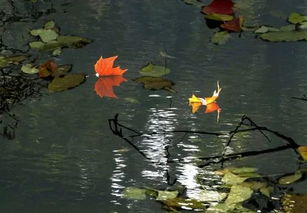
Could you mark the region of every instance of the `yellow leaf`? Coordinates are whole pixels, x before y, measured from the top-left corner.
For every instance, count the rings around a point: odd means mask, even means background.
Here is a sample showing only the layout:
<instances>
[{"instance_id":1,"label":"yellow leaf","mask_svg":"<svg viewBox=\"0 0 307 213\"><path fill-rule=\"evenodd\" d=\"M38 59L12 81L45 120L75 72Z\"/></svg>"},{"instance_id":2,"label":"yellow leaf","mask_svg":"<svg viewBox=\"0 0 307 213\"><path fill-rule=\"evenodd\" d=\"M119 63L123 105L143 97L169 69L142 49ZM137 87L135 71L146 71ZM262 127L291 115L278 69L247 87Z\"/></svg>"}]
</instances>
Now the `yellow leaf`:
<instances>
[{"instance_id":1,"label":"yellow leaf","mask_svg":"<svg viewBox=\"0 0 307 213\"><path fill-rule=\"evenodd\" d=\"M200 98L197 97L193 94L191 98L189 98L189 104L194 103L201 103L201 102Z\"/></svg>"},{"instance_id":2,"label":"yellow leaf","mask_svg":"<svg viewBox=\"0 0 307 213\"><path fill-rule=\"evenodd\" d=\"M300 146L297 150L300 154L304 161L307 161L307 146Z\"/></svg>"}]
</instances>

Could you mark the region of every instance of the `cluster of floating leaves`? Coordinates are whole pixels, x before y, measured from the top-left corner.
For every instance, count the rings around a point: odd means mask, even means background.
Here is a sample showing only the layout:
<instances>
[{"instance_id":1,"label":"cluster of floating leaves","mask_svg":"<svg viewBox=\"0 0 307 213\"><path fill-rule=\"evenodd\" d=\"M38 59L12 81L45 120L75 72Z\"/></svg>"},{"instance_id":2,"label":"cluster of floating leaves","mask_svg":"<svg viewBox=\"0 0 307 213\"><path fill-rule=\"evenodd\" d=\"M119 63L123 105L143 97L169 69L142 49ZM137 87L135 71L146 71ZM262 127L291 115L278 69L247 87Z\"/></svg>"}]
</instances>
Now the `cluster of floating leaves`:
<instances>
[{"instance_id":1,"label":"cluster of floating leaves","mask_svg":"<svg viewBox=\"0 0 307 213\"><path fill-rule=\"evenodd\" d=\"M84 38L76 36L64 35L60 35L59 29L55 24L53 21L50 21L45 24L43 28L31 30L30 33L31 35L39 38L39 40L37 41L30 42L29 45L31 48L43 51L51 51L53 55L59 55L61 52L62 48L80 48L92 42L91 40Z\"/></svg>"}]
</instances>

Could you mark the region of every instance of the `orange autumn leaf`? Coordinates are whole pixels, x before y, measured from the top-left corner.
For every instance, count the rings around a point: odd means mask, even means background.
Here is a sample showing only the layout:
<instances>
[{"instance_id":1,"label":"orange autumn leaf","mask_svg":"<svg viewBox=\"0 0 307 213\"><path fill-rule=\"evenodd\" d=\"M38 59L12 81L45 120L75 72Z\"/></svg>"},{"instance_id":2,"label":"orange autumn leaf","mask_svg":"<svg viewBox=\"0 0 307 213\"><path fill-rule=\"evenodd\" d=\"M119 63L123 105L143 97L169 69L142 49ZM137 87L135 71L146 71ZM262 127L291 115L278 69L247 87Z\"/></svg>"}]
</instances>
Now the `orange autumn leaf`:
<instances>
[{"instance_id":1,"label":"orange autumn leaf","mask_svg":"<svg viewBox=\"0 0 307 213\"><path fill-rule=\"evenodd\" d=\"M205 104L203 105L208 105L215 102L219 96L220 93L222 89L221 87L220 89L219 82L217 82L217 90L214 90L213 95L210 97L205 97Z\"/></svg>"},{"instance_id":2,"label":"orange autumn leaf","mask_svg":"<svg viewBox=\"0 0 307 213\"><path fill-rule=\"evenodd\" d=\"M189 104L192 108L192 112L193 114L197 112L202 105L202 103L200 102L192 102Z\"/></svg>"},{"instance_id":3,"label":"orange autumn leaf","mask_svg":"<svg viewBox=\"0 0 307 213\"><path fill-rule=\"evenodd\" d=\"M222 110L221 109L217 103L210 103L212 104L208 104L206 107L205 113L209 113L213 112L218 111L218 112Z\"/></svg>"},{"instance_id":4,"label":"orange autumn leaf","mask_svg":"<svg viewBox=\"0 0 307 213\"><path fill-rule=\"evenodd\" d=\"M96 63L94 67L95 67L95 72L96 72L98 76L115 76L122 75L128 70L126 69L122 69L118 66L119 67L112 67L114 66L114 62L117 58L119 56L115 56L111 57L105 58L100 57L98 61Z\"/></svg>"},{"instance_id":5,"label":"orange autumn leaf","mask_svg":"<svg viewBox=\"0 0 307 213\"><path fill-rule=\"evenodd\" d=\"M241 15L239 18L236 18L230 21L228 21L221 25L221 29L222 28L226 30L236 32L240 32L242 30L243 18Z\"/></svg>"},{"instance_id":6,"label":"orange autumn leaf","mask_svg":"<svg viewBox=\"0 0 307 213\"><path fill-rule=\"evenodd\" d=\"M106 76L98 78L95 84L94 88L96 92L96 94L102 98L102 97L106 97L117 98L117 97L113 90L113 87L118 86L120 86L120 84L127 81L125 78L120 75L116 75L112 76Z\"/></svg>"},{"instance_id":7,"label":"orange autumn leaf","mask_svg":"<svg viewBox=\"0 0 307 213\"><path fill-rule=\"evenodd\" d=\"M299 153L305 162L306 160L307 162L307 146L301 146L297 149Z\"/></svg>"}]
</instances>

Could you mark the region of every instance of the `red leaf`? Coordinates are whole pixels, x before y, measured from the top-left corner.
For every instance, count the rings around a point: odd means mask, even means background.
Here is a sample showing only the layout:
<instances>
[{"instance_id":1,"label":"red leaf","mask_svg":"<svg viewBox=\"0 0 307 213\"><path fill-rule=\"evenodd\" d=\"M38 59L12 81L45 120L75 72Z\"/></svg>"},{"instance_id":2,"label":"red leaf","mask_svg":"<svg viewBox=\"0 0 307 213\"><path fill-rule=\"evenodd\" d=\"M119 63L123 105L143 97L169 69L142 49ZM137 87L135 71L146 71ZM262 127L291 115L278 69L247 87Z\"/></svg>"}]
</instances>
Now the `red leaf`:
<instances>
[{"instance_id":1,"label":"red leaf","mask_svg":"<svg viewBox=\"0 0 307 213\"><path fill-rule=\"evenodd\" d=\"M100 57L100 59L96 62L95 67L95 72L98 73L99 76L112 76L121 75L128 70L126 69L122 69L119 67L113 67L114 63L118 56L112 56L114 57L104 58Z\"/></svg>"},{"instance_id":2,"label":"red leaf","mask_svg":"<svg viewBox=\"0 0 307 213\"><path fill-rule=\"evenodd\" d=\"M218 104L214 102L215 103L211 103L207 105L206 104L206 108L205 113L209 113L213 112L218 111L218 112L222 110L221 109Z\"/></svg>"},{"instance_id":3,"label":"red leaf","mask_svg":"<svg viewBox=\"0 0 307 213\"><path fill-rule=\"evenodd\" d=\"M40 78L44 78L48 77L56 70L58 66L54 61L50 60L49 60L43 64L42 63L39 67L39 72L38 74Z\"/></svg>"},{"instance_id":4,"label":"red leaf","mask_svg":"<svg viewBox=\"0 0 307 213\"><path fill-rule=\"evenodd\" d=\"M202 8L202 12L206 14L213 14L211 13L223 14L230 15L234 13L233 8L234 2L233 4L232 0L213 0L209 5L205 6Z\"/></svg>"},{"instance_id":5,"label":"red leaf","mask_svg":"<svg viewBox=\"0 0 307 213\"><path fill-rule=\"evenodd\" d=\"M226 30L236 32L240 32L242 30L243 18L241 15L239 18L236 18L230 21L228 21L221 25L221 29L222 28Z\"/></svg>"},{"instance_id":6,"label":"red leaf","mask_svg":"<svg viewBox=\"0 0 307 213\"><path fill-rule=\"evenodd\" d=\"M117 98L116 94L114 93L113 88L115 86L120 86L120 84L127 81L125 78L120 75L115 76L115 75L113 76L106 76L98 78L95 84L94 88L98 96L99 95L102 99L102 97L106 97Z\"/></svg>"}]
</instances>

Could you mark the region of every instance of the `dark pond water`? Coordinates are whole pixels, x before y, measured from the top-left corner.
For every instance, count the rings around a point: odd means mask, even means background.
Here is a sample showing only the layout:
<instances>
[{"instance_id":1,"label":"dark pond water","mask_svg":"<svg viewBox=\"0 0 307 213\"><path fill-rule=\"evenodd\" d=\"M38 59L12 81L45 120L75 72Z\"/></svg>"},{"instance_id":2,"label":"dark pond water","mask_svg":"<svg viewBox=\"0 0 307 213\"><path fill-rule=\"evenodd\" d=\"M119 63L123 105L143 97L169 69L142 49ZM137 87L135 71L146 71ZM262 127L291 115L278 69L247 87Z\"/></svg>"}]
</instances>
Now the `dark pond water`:
<instances>
[{"instance_id":1,"label":"dark pond water","mask_svg":"<svg viewBox=\"0 0 307 213\"><path fill-rule=\"evenodd\" d=\"M148 162L126 142L111 133L107 120L119 113L120 122L134 129L148 133L177 130L190 130L226 132L234 129L244 114L248 115L259 125L265 126L293 138L300 145L306 145L307 137L306 125L307 113L306 102L290 98L300 97L307 92L307 55L307 46L305 42L283 43L268 43L255 38L253 33L232 34L231 39L225 45L217 46L209 43L214 30L208 28L198 8L178 0L160 0L126 1L110 0L64 1L53 2L54 12L43 16L33 23L25 23L30 29L40 26L49 20L54 20L61 28L61 33L86 37L95 40L92 44L80 49L65 49L61 55L54 60L59 64L73 64L73 72L82 72L89 75L87 81L82 85L72 90L49 94L46 90L40 99L29 99L12 110L20 120L14 140L1 138L0 149L0 204L2 212L164 212L160 204L150 199L139 201L122 198L123 188L131 186L139 187L166 188L168 173L188 189L186 194L196 198L199 186L195 178L199 174L207 174L209 180L215 178L212 172L215 166L199 169L192 160L200 156L217 155L221 153L228 138L189 134L184 137L182 133L157 134L151 137L139 137L134 140L141 150L156 162ZM293 1L237 0L242 6L238 13L243 15L248 25L283 25L289 13L295 11L307 14L307 6L305 1ZM98 97L93 88L97 79L94 75L93 65L101 55L105 57L118 55L117 65L129 69L125 75L128 81L114 89L119 99L103 98ZM139 69L149 62L161 63L160 51L165 51L176 58L167 60L167 64L171 71L166 77L175 82L175 92L146 90L131 80L139 76ZM295 171L298 166L298 159L293 151L289 150L233 161L232 165L257 167L260 173L273 176ZM205 114L200 111L196 114L192 114L187 102L192 93L202 96L209 96L215 88L217 79L223 89L218 103L222 109L219 122L216 122L216 113ZM259 150L278 146L284 143L282 139L272 136L271 144L258 132L249 132L235 136L232 146L235 151ZM293 186L296 193L307 193L306 181ZM167 163L166 146L169 146L169 155L172 160L181 159L182 163ZM49 55L42 55L43 58L50 59Z\"/></svg>"}]
</instances>

